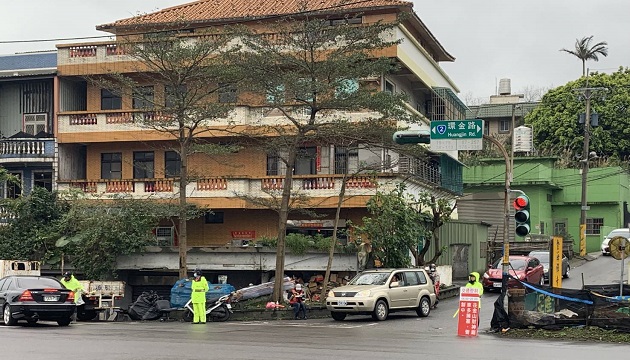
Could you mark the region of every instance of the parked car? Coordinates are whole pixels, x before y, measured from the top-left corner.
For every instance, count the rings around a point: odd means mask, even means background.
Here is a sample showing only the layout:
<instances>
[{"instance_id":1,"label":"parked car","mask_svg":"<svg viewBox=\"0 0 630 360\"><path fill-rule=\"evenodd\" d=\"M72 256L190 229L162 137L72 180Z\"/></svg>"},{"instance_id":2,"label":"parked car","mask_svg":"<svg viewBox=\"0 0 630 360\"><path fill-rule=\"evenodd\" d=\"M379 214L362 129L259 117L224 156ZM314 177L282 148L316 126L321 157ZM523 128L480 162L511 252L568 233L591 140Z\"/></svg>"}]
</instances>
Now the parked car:
<instances>
[{"instance_id":1,"label":"parked car","mask_svg":"<svg viewBox=\"0 0 630 360\"><path fill-rule=\"evenodd\" d=\"M55 278L39 276L26 276L12 275L0 279L0 308L3 314L2 319L5 326L15 326L19 320L24 320L30 324L34 324L39 320L55 321L61 326L69 325L76 308L74 301L74 293L66 288Z\"/></svg>"},{"instance_id":2,"label":"parked car","mask_svg":"<svg viewBox=\"0 0 630 360\"><path fill-rule=\"evenodd\" d=\"M341 321L345 319L347 315L371 315L373 319L380 321L386 320L389 313L406 310L414 310L421 318L429 315L431 308L436 303L436 297L433 283L424 269L414 268L408 269L375 269L367 270L355 276L347 285L335 288L330 291L326 300L327 309L331 312L331 316L334 320Z\"/></svg>"},{"instance_id":3,"label":"parked car","mask_svg":"<svg viewBox=\"0 0 630 360\"><path fill-rule=\"evenodd\" d=\"M549 280L550 257L550 251L541 251L537 250L535 251L531 251L528 256L537 258L543 266L544 270L544 280L548 282ZM563 278L568 278L570 274L570 267L569 260L563 253L562 258L562 265L561 269Z\"/></svg>"},{"instance_id":4,"label":"parked car","mask_svg":"<svg viewBox=\"0 0 630 360\"><path fill-rule=\"evenodd\" d=\"M630 239L630 229L628 228L620 228L612 231L604 238L601 245L601 249L602 255L610 255L610 252L609 243L612 238L619 236L625 237L626 239Z\"/></svg>"},{"instance_id":5,"label":"parked car","mask_svg":"<svg viewBox=\"0 0 630 360\"><path fill-rule=\"evenodd\" d=\"M509 256L509 272L513 277L517 278L521 281L543 285L544 283L544 268L540 261L535 257L515 255L513 256ZM500 258L493 264L489 268L484 274L481 281L485 290L501 289L502 283L502 274L503 258ZM508 282L508 287L518 287L520 286L519 282L514 279L510 278Z\"/></svg>"}]
</instances>

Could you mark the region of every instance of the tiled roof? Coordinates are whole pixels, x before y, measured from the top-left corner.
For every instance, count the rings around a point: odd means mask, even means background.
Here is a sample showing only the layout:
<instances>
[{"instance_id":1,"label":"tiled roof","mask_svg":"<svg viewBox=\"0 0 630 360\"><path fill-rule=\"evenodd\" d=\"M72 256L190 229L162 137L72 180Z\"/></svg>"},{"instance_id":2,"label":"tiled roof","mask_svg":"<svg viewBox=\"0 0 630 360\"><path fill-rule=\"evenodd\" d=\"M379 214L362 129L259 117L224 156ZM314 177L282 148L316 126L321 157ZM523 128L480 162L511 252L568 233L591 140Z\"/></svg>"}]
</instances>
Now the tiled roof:
<instances>
[{"instance_id":1,"label":"tiled roof","mask_svg":"<svg viewBox=\"0 0 630 360\"><path fill-rule=\"evenodd\" d=\"M161 24L182 21L199 22L247 18L252 19L269 16L299 13L304 9L300 6L306 2L309 11L327 11L349 9L353 10L386 7L412 6L411 1L393 0L309 0L305 2L301 0L199 0L185 4L164 9L153 13L120 20L113 23L96 26L100 30L110 30L115 28L141 24L145 25L152 24Z\"/></svg>"},{"instance_id":2,"label":"tiled roof","mask_svg":"<svg viewBox=\"0 0 630 360\"><path fill-rule=\"evenodd\" d=\"M43 69L52 68L56 69L57 65L57 52L42 52L40 53L34 53L10 55L6 55L0 56L0 71L22 70L31 69Z\"/></svg>"},{"instance_id":3,"label":"tiled roof","mask_svg":"<svg viewBox=\"0 0 630 360\"><path fill-rule=\"evenodd\" d=\"M466 113L466 119L479 118L484 119L489 118L508 117L512 117L512 104L484 104L486 105L470 106ZM518 106L515 110L515 116L519 117L523 117L540 104L537 102L525 102L523 103L518 103Z\"/></svg>"}]
</instances>

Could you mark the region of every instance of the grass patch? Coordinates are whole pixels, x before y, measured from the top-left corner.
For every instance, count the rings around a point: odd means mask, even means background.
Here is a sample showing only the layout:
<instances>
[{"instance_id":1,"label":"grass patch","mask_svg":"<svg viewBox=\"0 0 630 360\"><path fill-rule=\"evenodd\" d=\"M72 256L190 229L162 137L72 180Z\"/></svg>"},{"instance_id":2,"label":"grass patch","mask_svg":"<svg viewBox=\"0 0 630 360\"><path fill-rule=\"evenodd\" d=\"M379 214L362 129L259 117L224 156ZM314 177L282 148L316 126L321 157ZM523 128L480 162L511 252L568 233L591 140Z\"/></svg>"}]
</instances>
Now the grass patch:
<instances>
[{"instance_id":1,"label":"grass patch","mask_svg":"<svg viewBox=\"0 0 630 360\"><path fill-rule=\"evenodd\" d=\"M616 343L630 343L630 333L621 332L614 330L608 330L592 326L583 326L581 327L567 327L556 330L530 328L524 329L511 329L504 333L500 333L500 336L510 338L552 339L567 341L582 341L593 342Z\"/></svg>"}]
</instances>

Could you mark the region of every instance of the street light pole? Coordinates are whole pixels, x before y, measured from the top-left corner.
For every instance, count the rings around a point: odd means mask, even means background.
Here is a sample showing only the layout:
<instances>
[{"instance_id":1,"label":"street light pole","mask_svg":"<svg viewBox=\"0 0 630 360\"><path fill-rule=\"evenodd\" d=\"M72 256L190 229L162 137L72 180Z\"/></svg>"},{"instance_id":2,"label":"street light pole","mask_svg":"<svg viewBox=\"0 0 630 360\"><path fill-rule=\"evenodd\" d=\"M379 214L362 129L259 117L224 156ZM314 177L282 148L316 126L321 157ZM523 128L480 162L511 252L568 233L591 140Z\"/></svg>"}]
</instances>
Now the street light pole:
<instances>
[{"instance_id":1,"label":"street light pole","mask_svg":"<svg viewBox=\"0 0 630 360\"><path fill-rule=\"evenodd\" d=\"M589 167L589 150L590 132L589 128L590 122L590 110L591 88L584 89L584 94L586 101L586 110L584 124L584 142L582 164L581 195L581 204L580 227L580 243L579 247L580 251L580 256L586 256L586 219L588 207L587 206L587 178Z\"/></svg>"}]
</instances>

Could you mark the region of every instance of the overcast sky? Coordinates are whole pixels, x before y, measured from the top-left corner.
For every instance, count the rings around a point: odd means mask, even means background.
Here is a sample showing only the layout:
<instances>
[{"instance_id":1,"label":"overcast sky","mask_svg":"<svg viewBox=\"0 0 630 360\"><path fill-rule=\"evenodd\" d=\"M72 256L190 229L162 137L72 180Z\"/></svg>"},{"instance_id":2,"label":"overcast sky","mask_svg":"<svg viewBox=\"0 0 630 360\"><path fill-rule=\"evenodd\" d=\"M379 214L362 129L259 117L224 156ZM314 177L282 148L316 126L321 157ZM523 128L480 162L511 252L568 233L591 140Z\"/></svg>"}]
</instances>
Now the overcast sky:
<instances>
[{"instance_id":1,"label":"overcast sky","mask_svg":"<svg viewBox=\"0 0 630 360\"><path fill-rule=\"evenodd\" d=\"M581 63L577 58L558 50L562 48L573 49L576 38L594 35L595 42L608 41L609 57L601 57L599 62L586 62L591 71L610 72L621 66L630 67L630 0L532 0L526 1L502 0L414 0L414 10L446 50L456 58L455 62L440 64L457 85L462 99L479 98L486 100L495 93L499 79L510 78L514 94L526 88L548 88L562 85L581 76ZM62 41L21 43L5 43L9 41L82 37L106 35L95 30L96 25L188 2L184 0L110 0L106 1L88 0L0 0L0 54L51 49ZM69 42L92 41L96 40L75 40Z\"/></svg>"}]
</instances>

